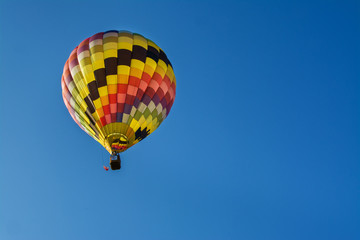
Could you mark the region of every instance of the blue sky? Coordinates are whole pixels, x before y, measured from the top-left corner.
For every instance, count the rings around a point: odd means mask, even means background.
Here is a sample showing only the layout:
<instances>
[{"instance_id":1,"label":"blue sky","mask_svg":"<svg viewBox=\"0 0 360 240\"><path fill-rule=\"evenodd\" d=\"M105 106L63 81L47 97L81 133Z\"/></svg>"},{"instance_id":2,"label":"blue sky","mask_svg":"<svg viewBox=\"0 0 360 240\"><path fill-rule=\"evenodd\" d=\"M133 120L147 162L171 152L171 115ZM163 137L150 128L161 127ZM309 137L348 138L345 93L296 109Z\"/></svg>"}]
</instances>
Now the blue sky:
<instances>
[{"instance_id":1,"label":"blue sky","mask_svg":"<svg viewBox=\"0 0 360 240\"><path fill-rule=\"evenodd\" d=\"M359 102L360 6L358 1L201 1L0 1L0 8L0 116L0 240L47 239L233 239L259 240L266 239L360 239L360 209L360 155ZM170 115L153 134L124 153L122 171L105 172L102 167L108 160L108 153L73 122L62 101L60 83L63 66L72 49L84 39L98 32L113 29L138 32L157 43L167 54L174 67L177 83L177 96Z\"/></svg>"}]
</instances>

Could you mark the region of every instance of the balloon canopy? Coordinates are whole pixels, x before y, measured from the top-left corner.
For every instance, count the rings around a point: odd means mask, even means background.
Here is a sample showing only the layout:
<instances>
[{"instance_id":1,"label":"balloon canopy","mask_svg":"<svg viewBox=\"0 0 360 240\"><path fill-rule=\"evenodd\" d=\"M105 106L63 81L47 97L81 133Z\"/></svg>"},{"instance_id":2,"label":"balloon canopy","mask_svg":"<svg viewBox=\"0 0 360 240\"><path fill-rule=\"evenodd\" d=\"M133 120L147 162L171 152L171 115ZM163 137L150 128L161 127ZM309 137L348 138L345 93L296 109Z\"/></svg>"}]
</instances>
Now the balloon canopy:
<instances>
[{"instance_id":1,"label":"balloon canopy","mask_svg":"<svg viewBox=\"0 0 360 240\"><path fill-rule=\"evenodd\" d=\"M82 129L107 149L109 153L119 153L126 150L146 137L159 127L159 126L168 115L174 102L176 90L176 82L172 66L163 50L150 40L138 34L124 31L109 31L95 34L81 42L71 53L65 64L61 81L63 100L73 119Z\"/></svg>"}]
</instances>

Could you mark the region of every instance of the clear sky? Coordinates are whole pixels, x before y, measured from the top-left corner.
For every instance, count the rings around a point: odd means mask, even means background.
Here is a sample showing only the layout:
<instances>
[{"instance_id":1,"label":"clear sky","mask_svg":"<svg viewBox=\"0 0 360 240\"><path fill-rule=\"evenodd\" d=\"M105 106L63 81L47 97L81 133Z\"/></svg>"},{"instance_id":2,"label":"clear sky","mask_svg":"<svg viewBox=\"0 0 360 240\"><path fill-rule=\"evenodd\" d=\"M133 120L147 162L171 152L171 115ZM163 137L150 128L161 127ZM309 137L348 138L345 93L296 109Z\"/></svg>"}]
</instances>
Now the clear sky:
<instances>
[{"instance_id":1,"label":"clear sky","mask_svg":"<svg viewBox=\"0 0 360 240\"><path fill-rule=\"evenodd\" d=\"M244 239L249 240L360 239L360 85L360 8L359 1L274 0L268 1L247 0L210 2L204 1L3 1L0 7L0 239L9 240L117 239L194 240ZM102 167L108 160L108 153L73 122L62 100L60 82L64 64L70 53L82 40L99 32L113 29L135 31L156 42L166 53L173 65L177 81L177 95L170 115L154 133L122 155L123 167L120 171L105 171Z\"/></svg>"}]
</instances>

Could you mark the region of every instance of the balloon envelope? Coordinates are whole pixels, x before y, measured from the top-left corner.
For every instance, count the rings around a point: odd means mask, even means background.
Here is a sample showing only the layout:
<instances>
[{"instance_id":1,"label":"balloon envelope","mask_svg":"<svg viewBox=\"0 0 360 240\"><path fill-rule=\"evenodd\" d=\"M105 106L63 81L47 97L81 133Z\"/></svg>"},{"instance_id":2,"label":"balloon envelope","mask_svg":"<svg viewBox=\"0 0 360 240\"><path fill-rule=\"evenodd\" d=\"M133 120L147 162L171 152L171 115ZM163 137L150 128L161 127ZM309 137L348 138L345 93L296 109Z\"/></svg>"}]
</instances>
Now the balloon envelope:
<instances>
[{"instance_id":1,"label":"balloon envelope","mask_svg":"<svg viewBox=\"0 0 360 240\"><path fill-rule=\"evenodd\" d=\"M107 149L109 153L116 152L123 152L149 135L156 129L168 115L174 102L176 90L176 82L172 66L163 50L150 40L138 34L122 31L109 31L96 34L80 43L71 53L65 64L61 81L63 100L73 119L82 129Z\"/></svg>"}]
</instances>

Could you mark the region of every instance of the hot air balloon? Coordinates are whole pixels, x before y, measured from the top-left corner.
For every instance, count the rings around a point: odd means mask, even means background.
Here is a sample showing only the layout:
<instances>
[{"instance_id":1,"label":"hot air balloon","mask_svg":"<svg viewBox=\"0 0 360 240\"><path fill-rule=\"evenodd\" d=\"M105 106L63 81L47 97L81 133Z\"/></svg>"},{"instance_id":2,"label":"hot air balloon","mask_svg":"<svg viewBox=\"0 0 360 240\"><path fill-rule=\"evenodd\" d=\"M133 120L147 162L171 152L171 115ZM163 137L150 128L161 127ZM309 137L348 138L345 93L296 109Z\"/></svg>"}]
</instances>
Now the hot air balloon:
<instances>
[{"instance_id":1,"label":"hot air balloon","mask_svg":"<svg viewBox=\"0 0 360 240\"><path fill-rule=\"evenodd\" d=\"M95 34L81 42L71 53L64 67L61 83L63 100L71 116L81 129L101 144L110 154L110 165L112 170L121 169L120 153L128 149L145 138L160 126L163 121L168 115L174 102L176 91L176 81L172 66L163 50L150 40L141 35L125 31L109 31Z\"/></svg>"}]
</instances>

